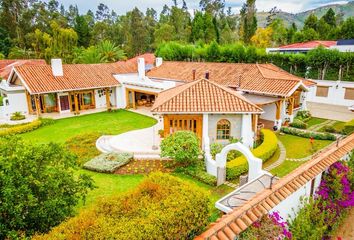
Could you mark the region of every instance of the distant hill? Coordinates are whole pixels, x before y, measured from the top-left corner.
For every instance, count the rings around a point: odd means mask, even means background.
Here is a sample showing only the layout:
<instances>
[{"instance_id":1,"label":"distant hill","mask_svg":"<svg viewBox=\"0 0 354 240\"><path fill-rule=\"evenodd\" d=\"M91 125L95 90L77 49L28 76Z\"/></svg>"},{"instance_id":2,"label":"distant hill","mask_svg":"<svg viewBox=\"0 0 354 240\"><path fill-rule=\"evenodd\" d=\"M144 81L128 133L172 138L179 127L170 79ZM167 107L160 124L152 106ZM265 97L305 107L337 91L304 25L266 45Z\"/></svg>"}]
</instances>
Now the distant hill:
<instances>
[{"instance_id":1,"label":"distant hill","mask_svg":"<svg viewBox=\"0 0 354 240\"><path fill-rule=\"evenodd\" d=\"M343 14L343 18L346 19L346 18L354 16L354 1L352 1L345 4L333 4L324 6L314 9L294 14L281 11L281 12L277 13L277 17L283 19L286 25L289 25L295 22L297 26L301 28L303 25L306 18L312 13L313 13L318 17L320 18L322 16L326 13L328 9L332 8L335 12L336 14L340 13ZM268 12L258 12L257 14L258 26L263 28L266 24L266 17L269 15Z\"/></svg>"}]
</instances>

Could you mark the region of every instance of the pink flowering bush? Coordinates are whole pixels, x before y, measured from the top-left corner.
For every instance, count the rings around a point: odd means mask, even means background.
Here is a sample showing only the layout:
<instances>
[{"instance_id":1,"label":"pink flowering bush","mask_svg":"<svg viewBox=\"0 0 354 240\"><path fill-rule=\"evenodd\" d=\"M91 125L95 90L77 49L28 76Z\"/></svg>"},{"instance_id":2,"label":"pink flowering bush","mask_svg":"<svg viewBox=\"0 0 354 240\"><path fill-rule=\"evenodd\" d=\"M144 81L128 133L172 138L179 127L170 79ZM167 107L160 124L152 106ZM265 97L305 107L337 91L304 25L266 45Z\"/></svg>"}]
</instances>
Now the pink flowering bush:
<instances>
[{"instance_id":1,"label":"pink flowering bush","mask_svg":"<svg viewBox=\"0 0 354 240\"><path fill-rule=\"evenodd\" d=\"M324 176L313 200L305 201L302 209L298 212L297 216L290 225L290 229L293 235L293 239L330 239L330 236L334 229L336 229L340 223L341 218L348 208L354 206L354 189L350 179L353 179L353 169L351 168L352 164L352 159L349 163L343 162L337 162L332 165Z\"/></svg>"},{"instance_id":2,"label":"pink flowering bush","mask_svg":"<svg viewBox=\"0 0 354 240\"><path fill-rule=\"evenodd\" d=\"M261 220L257 221L250 227L244 232L240 235L239 240L260 240L265 239L263 240L274 239L274 240L291 239L292 235L288 229L288 223L280 216L278 212L274 212L264 217Z\"/></svg>"}]
</instances>

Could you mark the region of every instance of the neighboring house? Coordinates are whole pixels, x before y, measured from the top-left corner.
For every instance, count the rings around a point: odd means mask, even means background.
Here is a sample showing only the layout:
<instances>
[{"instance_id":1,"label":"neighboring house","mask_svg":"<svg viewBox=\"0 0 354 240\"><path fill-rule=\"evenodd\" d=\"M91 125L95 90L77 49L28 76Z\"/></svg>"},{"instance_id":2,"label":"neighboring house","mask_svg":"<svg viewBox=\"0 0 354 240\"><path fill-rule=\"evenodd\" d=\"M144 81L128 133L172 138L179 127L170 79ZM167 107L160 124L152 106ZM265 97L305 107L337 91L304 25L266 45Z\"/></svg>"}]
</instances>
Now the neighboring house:
<instances>
[{"instance_id":1,"label":"neighboring house","mask_svg":"<svg viewBox=\"0 0 354 240\"><path fill-rule=\"evenodd\" d=\"M314 40L316 41L312 41L300 43L295 43L278 47L279 48L267 48L266 51L268 53L307 53L307 52L320 46L329 49L333 46L337 46L337 41L328 41Z\"/></svg>"},{"instance_id":2,"label":"neighboring house","mask_svg":"<svg viewBox=\"0 0 354 240\"><path fill-rule=\"evenodd\" d=\"M166 136L180 130L187 130L195 132L202 143L205 137L209 137L213 142L218 141L228 143L229 139L233 138L242 139L245 146L253 147L254 136L257 131L257 124L258 116L263 113L262 109L251 102L237 92L206 79L202 79L187 83L165 91L161 92L151 110L153 113L162 115L164 120L164 135Z\"/></svg>"},{"instance_id":3,"label":"neighboring house","mask_svg":"<svg viewBox=\"0 0 354 240\"><path fill-rule=\"evenodd\" d=\"M352 107L354 106L354 82L341 81L317 80L313 80L318 84L311 88L308 94L307 101L308 108L315 117L330 119L341 121L349 121L354 118L354 115L352 111Z\"/></svg>"},{"instance_id":4,"label":"neighboring house","mask_svg":"<svg viewBox=\"0 0 354 240\"><path fill-rule=\"evenodd\" d=\"M264 112L260 117L259 123L267 124L271 127L274 125L279 129L284 121L292 121L297 111L301 109L306 109L306 97L307 91L316 83L293 75L271 64L248 64L226 63L177 62L171 62L165 61L159 66L152 69L147 75L152 81L168 81L175 82L176 85L194 81L201 78L206 78L223 86L238 92L249 101L262 108Z\"/></svg>"}]
</instances>

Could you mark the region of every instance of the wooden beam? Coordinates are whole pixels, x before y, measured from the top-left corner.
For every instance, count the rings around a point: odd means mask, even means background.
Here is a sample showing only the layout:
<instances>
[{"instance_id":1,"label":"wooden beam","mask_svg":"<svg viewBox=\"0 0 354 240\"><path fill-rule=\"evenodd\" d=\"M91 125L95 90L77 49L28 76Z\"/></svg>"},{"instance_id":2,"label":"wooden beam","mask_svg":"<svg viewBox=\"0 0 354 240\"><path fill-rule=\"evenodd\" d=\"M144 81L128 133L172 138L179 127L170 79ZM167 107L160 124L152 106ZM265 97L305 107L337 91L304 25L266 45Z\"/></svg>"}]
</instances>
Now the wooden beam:
<instances>
[{"instance_id":1,"label":"wooden beam","mask_svg":"<svg viewBox=\"0 0 354 240\"><path fill-rule=\"evenodd\" d=\"M282 104L282 100L281 100L277 102L276 103L276 120L280 120L281 118L281 112Z\"/></svg>"},{"instance_id":2,"label":"wooden beam","mask_svg":"<svg viewBox=\"0 0 354 240\"><path fill-rule=\"evenodd\" d=\"M132 99L133 109L136 109L136 102L135 95L135 91L132 91Z\"/></svg>"},{"instance_id":3,"label":"wooden beam","mask_svg":"<svg viewBox=\"0 0 354 240\"><path fill-rule=\"evenodd\" d=\"M289 98L289 110L288 108L289 112L288 114L291 115L289 116L293 115L294 107L295 99L296 98L293 97Z\"/></svg>"},{"instance_id":4,"label":"wooden beam","mask_svg":"<svg viewBox=\"0 0 354 240\"><path fill-rule=\"evenodd\" d=\"M33 114L34 112L33 107L32 109L32 105L31 96L27 90L25 91L26 93L26 97L28 109L29 114Z\"/></svg>"},{"instance_id":5,"label":"wooden beam","mask_svg":"<svg viewBox=\"0 0 354 240\"><path fill-rule=\"evenodd\" d=\"M110 95L110 89L108 88L105 89L106 97L106 102L107 110L110 111L111 111Z\"/></svg>"},{"instance_id":6,"label":"wooden beam","mask_svg":"<svg viewBox=\"0 0 354 240\"><path fill-rule=\"evenodd\" d=\"M79 105L78 96L79 94L75 92L74 95L75 110L75 114L79 114L80 113L79 110Z\"/></svg>"},{"instance_id":7,"label":"wooden beam","mask_svg":"<svg viewBox=\"0 0 354 240\"><path fill-rule=\"evenodd\" d=\"M170 131L169 117L166 115L163 116L164 124L164 136L165 138L169 135Z\"/></svg>"},{"instance_id":8,"label":"wooden beam","mask_svg":"<svg viewBox=\"0 0 354 240\"><path fill-rule=\"evenodd\" d=\"M40 103L39 101L40 95L35 95L35 99L36 111L37 117L40 117L41 114Z\"/></svg>"}]
</instances>

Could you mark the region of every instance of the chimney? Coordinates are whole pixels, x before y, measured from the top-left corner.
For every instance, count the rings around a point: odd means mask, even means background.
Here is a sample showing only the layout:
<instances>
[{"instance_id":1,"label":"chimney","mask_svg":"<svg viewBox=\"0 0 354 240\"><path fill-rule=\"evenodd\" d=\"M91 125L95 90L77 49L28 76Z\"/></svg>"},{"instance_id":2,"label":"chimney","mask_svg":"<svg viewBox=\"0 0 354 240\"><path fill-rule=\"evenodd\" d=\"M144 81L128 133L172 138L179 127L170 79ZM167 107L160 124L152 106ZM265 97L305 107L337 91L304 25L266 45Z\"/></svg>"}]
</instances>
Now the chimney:
<instances>
[{"instance_id":1,"label":"chimney","mask_svg":"<svg viewBox=\"0 0 354 240\"><path fill-rule=\"evenodd\" d=\"M51 62L51 64L53 76L57 77L65 75L63 73L63 69L62 60L60 59L52 59Z\"/></svg>"},{"instance_id":2,"label":"chimney","mask_svg":"<svg viewBox=\"0 0 354 240\"><path fill-rule=\"evenodd\" d=\"M145 59L143 58L138 58L138 74L139 80L144 79L145 77Z\"/></svg>"},{"instance_id":3,"label":"chimney","mask_svg":"<svg viewBox=\"0 0 354 240\"><path fill-rule=\"evenodd\" d=\"M192 73L193 77L193 81L196 80L196 69L193 69Z\"/></svg>"},{"instance_id":4,"label":"chimney","mask_svg":"<svg viewBox=\"0 0 354 240\"><path fill-rule=\"evenodd\" d=\"M155 62L156 66L157 67L158 67L162 65L163 61L163 59L159 57L157 58L156 59L156 64Z\"/></svg>"},{"instance_id":5,"label":"chimney","mask_svg":"<svg viewBox=\"0 0 354 240\"><path fill-rule=\"evenodd\" d=\"M209 80L210 76L210 74L208 70L205 74L205 78Z\"/></svg>"}]
</instances>

